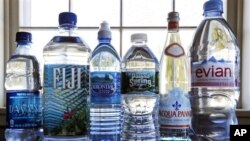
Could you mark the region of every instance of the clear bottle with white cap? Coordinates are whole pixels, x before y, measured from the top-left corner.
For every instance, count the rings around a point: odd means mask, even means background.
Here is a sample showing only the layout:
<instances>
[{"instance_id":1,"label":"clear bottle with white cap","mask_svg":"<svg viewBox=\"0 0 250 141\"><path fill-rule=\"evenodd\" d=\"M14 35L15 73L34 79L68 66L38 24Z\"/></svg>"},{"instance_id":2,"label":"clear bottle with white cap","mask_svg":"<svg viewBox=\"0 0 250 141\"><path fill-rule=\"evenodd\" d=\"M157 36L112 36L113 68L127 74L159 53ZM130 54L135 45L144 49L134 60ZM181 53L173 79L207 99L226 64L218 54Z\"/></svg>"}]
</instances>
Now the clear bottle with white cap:
<instances>
[{"instance_id":1,"label":"clear bottle with white cap","mask_svg":"<svg viewBox=\"0 0 250 141\"><path fill-rule=\"evenodd\" d=\"M120 62L120 58L117 52L111 44L111 31L109 25L106 21L103 21L99 29L98 34L98 39L99 43L92 53L91 61L90 74L91 81L90 94L91 94L90 101L90 141L120 141L121 137L121 102L120 93L121 81Z\"/></svg>"}]
</instances>

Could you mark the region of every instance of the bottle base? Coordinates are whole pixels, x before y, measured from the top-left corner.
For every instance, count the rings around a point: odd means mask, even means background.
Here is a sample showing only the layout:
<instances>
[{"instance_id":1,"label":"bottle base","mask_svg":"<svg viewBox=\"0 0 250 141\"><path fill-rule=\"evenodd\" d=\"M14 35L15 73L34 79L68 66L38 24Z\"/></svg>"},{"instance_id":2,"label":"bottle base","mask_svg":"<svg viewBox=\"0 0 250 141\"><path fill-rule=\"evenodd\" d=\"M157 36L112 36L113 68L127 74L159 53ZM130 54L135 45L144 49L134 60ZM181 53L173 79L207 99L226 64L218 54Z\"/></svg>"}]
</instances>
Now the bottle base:
<instances>
[{"instance_id":1,"label":"bottle base","mask_svg":"<svg viewBox=\"0 0 250 141\"><path fill-rule=\"evenodd\" d=\"M88 138L85 136L44 136L44 137L43 141L88 141Z\"/></svg>"}]
</instances>

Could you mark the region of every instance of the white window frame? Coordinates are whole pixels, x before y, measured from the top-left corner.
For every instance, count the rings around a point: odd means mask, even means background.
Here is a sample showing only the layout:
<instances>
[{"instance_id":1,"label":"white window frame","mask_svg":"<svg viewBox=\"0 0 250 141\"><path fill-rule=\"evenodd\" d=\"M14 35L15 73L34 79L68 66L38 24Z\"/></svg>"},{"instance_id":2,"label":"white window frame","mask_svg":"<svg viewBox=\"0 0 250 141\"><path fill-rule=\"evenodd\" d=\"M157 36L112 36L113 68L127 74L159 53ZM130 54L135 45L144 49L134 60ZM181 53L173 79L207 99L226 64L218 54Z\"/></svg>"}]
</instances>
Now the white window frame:
<instances>
[{"instance_id":1,"label":"white window frame","mask_svg":"<svg viewBox=\"0 0 250 141\"><path fill-rule=\"evenodd\" d=\"M10 55L14 52L15 48L15 41L14 43L16 31L19 31L19 0L1 0L4 1L4 38L5 36L4 43L4 53L3 51L4 57L4 65L8 59ZM241 16L243 12L243 2L248 0L239 0L241 1L233 0L228 0L227 3L227 20L238 38L239 45L242 46L242 25L243 21ZM122 49L122 32L123 28L125 29L130 29L139 28L141 27L123 27L122 22L122 18L120 20L120 25L122 28L116 27L113 28L118 28L120 31L120 46ZM4 79L3 71L5 69L3 65L2 70L0 70L0 75L2 75L2 79L0 82L1 87L0 88L0 93L4 93L3 79ZM98 27L78 27L81 29L87 29L89 28L94 29L98 29ZM5 105L5 101L0 101L0 107L2 107ZM121 2L121 7L120 12L122 17L122 2L125 0L120 0ZM243 90L242 92L241 90L241 95L246 95L247 92ZM152 29L155 27L142 27L148 29ZM157 27L157 29L164 29L167 27ZM197 28L195 27L180 27L183 28ZM25 27L21 27L21 29L25 30L27 28ZM120 50L120 54L124 55L124 53L122 54L122 50L121 48ZM71 4L69 4L69 8L70 11L71 9ZM242 109L241 103L239 107L241 107ZM69 0L69 3L70 3L71 0ZM243 79L242 83L245 80ZM1 63L0 61L0 65L1 67ZM250 98L250 94L248 94L249 96ZM56 30L56 27L52 27L55 28ZM29 1L31 0L26 0ZM1 55L1 50L0 53ZM244 84L243 87L244 89Z\"/></svg>"}]
</instances>

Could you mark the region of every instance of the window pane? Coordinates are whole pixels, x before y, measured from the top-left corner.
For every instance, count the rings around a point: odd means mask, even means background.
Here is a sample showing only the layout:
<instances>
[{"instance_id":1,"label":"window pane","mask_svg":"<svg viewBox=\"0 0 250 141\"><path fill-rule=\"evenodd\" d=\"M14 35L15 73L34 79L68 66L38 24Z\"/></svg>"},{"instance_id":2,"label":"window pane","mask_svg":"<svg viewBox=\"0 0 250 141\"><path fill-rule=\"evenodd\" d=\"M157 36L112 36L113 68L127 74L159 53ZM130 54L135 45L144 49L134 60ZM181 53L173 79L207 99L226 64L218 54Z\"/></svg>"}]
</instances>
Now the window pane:
<instances>
[{"instance_id":1,"label":"window pane","mask_svg":"<svg viewBox=\"0 0 250 141\"><path fill-rule=\"evenodd\" d=\"M198 26L202 20L203 18L203 4L207 1L205 0L176 0L176 12L177 10L180 14L180 26ZM224 9L224 13L226 13L226 7L227 3L225 2L228 0L221 0L223 1ZM226 17L226 15L223 16Z\"/></svg>"},{"instance_id":2,"label":"window pane","mask_svg":"<svg viewBox=\"0 0 250 141\"><path fill-rule=\"evenodd\" d=\"M167 15L168 13L172 8L171 9L172 1L170 0L124 0L123 2L124 6L123 13L124 11L123 18L123 25L126 26L166 26L167 19Z\"/></svg>"},{"instance_id":3,"label":"window pane","mask_svg":"<svg viewBox=\"0 0 250 141\"><path fill-rule=\"evenodd\" d=\"M159 60L160 60L161 54L164 47L167 36L167 29L132 29L130 30L124 30L123 34L122 55L124 56L125 54L131 46L131 34L136 33L146 33L148 37L148 41L147 44L148 46L157 58ZM195 29L180 29L180 33L182 44L186 52L186 54L189 54L189 50L191 43L193 39L193 34L194 36Z\"/></svg>"},{"instance_id":4,"label":"window pane","mask_svg":"<svg viewBox=\"0 0 250 141\"><path fill-rule=\"evenodd\" d=\"M110 23L111 26L119 26L120 6L120 0L71 0L72 2L72 12L73 12L77 13L78 17L78 26L85 26L89 27L93 26L98 27L100 23L104 20L105 20Z\"/></svg>"},{"instance_id":5,"label":"window pane","mask_svg":"<svg viewBox=\"0 0 250 141\"><path fill-rule=\"evenodd\" d=\"M98 30L97 28L96 30L92 29L86 30L87 29L82 29L78 31L79 35L79 37L80 35L87 44L88 44L92 51L93 51L96 46L97 46L98 42L97 38ZM119 30L115 29L111 29L112 35L111 33L112 37L111 43L116 50L119 55L120 55L120 34Z\"/></svg>"},{"instance_id":6,"label":"window pane","mask_svg":"<svg viewBox=\"0 0 250 141\"><path fill-rule=\"evenodd\" d=\"M19 3L19 15L20 17L19 22L21 27L25 27L25 26L29 27L29 26L33 27L40 26L40 27L53 26L57 27L58 25L58 17L59 13L67 11L69 11L69 0L20 0Z\"/></svg>"}]
</instances>

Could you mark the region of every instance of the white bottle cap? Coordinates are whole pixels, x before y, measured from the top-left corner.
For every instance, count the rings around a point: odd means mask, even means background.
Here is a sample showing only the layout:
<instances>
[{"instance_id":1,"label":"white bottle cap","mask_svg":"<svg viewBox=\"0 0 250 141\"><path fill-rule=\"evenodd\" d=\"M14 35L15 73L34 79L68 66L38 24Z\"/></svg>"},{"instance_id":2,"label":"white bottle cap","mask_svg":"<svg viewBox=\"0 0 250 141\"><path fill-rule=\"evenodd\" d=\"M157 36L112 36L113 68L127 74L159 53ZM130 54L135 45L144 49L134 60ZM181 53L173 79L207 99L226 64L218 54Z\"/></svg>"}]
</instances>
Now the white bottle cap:
<instances>
[{"instance_id":1,"label":"white bottle cap","mask_svg":"<svg viewBox=\"0 0 250 141\"><path fill-rule=\"evenodd\" d=\"M101 25L98 32L98 38L111 38L111 33L109 25L106 21L103 21L101 24Z\"/></svg>"},{"instance_id":2,"label":"white bottle cap","mask_svg":"<svg viewBox=\"0 0 250 141\"><path fill-rule=\"evenodd\" d=\"M143 33L136 33L131 35L131 39L132 43L134 41L147 41L147 34Z\"/></svg>"}]
</instances>

